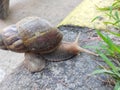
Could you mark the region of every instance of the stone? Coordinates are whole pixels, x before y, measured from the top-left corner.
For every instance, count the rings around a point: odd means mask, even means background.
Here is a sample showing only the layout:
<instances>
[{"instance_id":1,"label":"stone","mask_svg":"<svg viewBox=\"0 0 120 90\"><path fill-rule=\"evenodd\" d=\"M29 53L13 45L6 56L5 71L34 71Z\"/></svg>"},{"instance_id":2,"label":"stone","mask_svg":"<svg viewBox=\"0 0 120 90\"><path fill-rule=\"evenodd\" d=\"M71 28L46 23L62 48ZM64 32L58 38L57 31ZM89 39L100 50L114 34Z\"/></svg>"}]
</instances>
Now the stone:
<instances>
[{"instance_id":1,"label":"stone","mask_svg":"<svg viewBox=\"0 0 120 90\"><path fill-rule=\"evenodd\" d=\"M56 62L47 62L45 69L40 72L32 73L29 72L22 64L18 67L9 75L7 75L0 85L0 90L113 90L113 87L108 87L108 86L103 84L102 81L98 80L98 78L93 76L88 77L92 72L98 68L98 65L95 63L97 62L98 64L101 59L102 58L91 55L90 55L86 53L80 53L80 54L66 61ZM81 35L79 39L79 43L82 47L89 46L94 46L98 45L99 40L93 40L88 38L93 37L91 33L95 31L92 31L87 28L76 27L70 26L62 26L58 28L62 31L62 32L64 35L64 40L67 41L74 41L75 38L78 32L81 32ZM95 50L90 49L90 50L95 52ZM72 36L71 34L72 32Z\"/></svg>"}]
</instances>

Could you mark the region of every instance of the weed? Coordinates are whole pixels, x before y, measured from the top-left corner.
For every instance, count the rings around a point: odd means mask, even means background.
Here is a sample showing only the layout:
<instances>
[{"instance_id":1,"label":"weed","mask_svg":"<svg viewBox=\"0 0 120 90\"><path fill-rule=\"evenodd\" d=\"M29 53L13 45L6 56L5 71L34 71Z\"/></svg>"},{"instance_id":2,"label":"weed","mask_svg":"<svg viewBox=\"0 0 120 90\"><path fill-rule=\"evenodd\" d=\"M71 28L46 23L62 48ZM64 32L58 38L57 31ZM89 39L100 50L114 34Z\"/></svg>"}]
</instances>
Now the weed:
<instances>
[{"instance_id":1,"label":"weed","mask_svg":"<svg viewBox=\"0 0 120 90\"><path fill-rule=\"evenodd\" d=\"M120 90L120 45L118 45L112 41L112 39L108 36L110 35L104 34L99 30L97 30L97 34L100 36L103 41L99 46L100 46L100 49L97 50L99 55L100 55L100 56L104 61L107 64L108 68L106 68L103 66L102 65L101 69L95 71L91 74L99 74L103 73L109 75L111 78L112 79L115 81L115 85L114 90ZM120 30L120 0L115 0L111 6L101 8L97 6L96 6L98 10L103 11L108 11L108 13L105 12L106 15L111 19L113 20L111 22L109 21L102 22L107 26L107 25L111 25L115 28ZM120 34L116 32L110 31L112 30L107 29L106 31L115 36L117 36L117 38L120 38ZM96 17L92 20L92 22L99 18L99 16Z\"/></svg>"}]
</instances>

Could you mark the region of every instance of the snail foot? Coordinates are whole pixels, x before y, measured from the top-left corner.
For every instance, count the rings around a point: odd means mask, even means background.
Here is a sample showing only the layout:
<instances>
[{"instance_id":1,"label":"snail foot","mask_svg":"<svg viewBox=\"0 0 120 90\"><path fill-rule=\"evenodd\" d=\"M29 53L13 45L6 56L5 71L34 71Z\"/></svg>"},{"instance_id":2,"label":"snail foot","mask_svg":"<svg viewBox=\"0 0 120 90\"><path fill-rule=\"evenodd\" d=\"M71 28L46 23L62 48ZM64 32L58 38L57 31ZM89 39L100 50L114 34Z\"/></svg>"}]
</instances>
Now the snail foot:
<instances>
[{"instance_id":1,"label":"snail foot","mask_svg":"<svg viewBox=\"0 0 120 90\"><path fill-rule=\"evenodd\" d=\"M44 69L45 68L46 60L44 60L42 56L39 54L29 53L25 53L24 57L25 56L24 64L27 69L31 72L34 73L34 72L38 72Z\"/></svg>"}]
</instances>

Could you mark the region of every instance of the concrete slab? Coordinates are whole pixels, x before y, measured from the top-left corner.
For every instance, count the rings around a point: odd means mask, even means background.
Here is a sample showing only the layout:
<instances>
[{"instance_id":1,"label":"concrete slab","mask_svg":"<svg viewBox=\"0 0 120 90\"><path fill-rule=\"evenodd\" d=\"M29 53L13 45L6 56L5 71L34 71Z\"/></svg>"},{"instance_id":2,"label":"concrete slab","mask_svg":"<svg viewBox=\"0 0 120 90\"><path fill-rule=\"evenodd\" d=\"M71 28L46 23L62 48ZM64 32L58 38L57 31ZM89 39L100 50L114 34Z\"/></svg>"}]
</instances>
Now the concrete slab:
<instances>
[{"instance_id":1,"label":"concrete slab","mask_svg":"<svg viewBox=\"0 0 120 90\"><path fill-rule=\"evenodd\" d=\"M6 77L0 85L0 90L113 90L113 87L109 85L109 87L102 82L102 80L99 80L98 77L105 80L106 79L103 75L95 77L93 75L90 77L88 77L93 71L99 68L99 67L97 63L105 64L102 62L98 62L102 60L100 59L102 58L98 57L85 53L80 53L80 54L66 61L56 62L47 62L46 67L40 72L35 73L31 73L22 65L16 68L16 70L11 74ZM97 40L90 39L93 38L95 38L96 32L93 30L86 28L75 27L69 26L62 26L60 27L59 27L64 36L63 40L72 42L73 41L74 41L78 33L81 32L81 34L79 40L79 45L81 45L81 47L90 46L96 47L98 45L99 41L99 40L95 39ZM90 50L95 52L94 49L90 48Z\"/></svg>"}]
</instances>

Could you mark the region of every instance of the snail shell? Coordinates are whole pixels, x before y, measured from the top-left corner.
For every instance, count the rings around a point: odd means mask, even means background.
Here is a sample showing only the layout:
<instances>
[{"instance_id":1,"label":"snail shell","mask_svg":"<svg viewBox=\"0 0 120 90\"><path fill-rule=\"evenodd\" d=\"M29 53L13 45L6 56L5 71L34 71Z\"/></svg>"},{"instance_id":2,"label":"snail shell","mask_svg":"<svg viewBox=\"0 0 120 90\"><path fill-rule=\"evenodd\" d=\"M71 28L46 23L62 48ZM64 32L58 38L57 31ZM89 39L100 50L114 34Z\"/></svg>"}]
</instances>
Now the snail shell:
<instances>
[{"instance_id":1,"label":"snail shell","mask_svg":"<svg viewBox=\"0 0 120 90\"><path fill-rule=\"evenodd\" d=\"M43 53L47 53L51 52L57 48L60 44L63 36L61 32L56 28L52 28L54 27L47 21L38 17L28 17L24 19L23 19L16 24L14 25L12 25L4 29L3 33L1 33L0 38L0 48L5 49L6 49L17 52L26 52Z\"/></svg>"}]
</instances>

